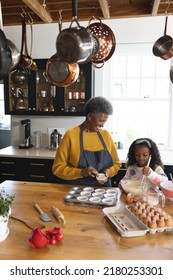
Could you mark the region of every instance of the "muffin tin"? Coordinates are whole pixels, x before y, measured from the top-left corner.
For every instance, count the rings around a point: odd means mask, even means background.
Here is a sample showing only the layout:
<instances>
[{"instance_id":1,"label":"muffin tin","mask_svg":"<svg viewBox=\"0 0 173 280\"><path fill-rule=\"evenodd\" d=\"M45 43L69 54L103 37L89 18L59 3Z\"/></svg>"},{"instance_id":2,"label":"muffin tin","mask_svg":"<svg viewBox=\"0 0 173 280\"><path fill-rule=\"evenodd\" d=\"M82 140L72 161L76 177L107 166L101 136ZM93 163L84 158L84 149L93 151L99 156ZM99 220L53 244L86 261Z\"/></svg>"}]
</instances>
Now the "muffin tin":
<instances>
[{"instance_id":1,"label":"muffin tin","mask_svg":"<svg viewBox=\"0 0 173 280\"><path fill-rule=\"evenodd\" d=\"M105 215L115 226L117 230L123 238L124 237L128 237L141 236L146 234L147 232L153 234L157 232L169 231L173 231L173 226L160 228L152 229L150 228L141 221L131 210L129 206L123 206L115 207L117 206L113 207L107 207L102 210ZM162 213L166 215L173 221L173 217L162 211Z\"/></svg>"},{"instance_id":2,"label":"muffin tin","mask_svg":"<svg viewBox=\"0 0 173 280\"><path fill-rule=\"evenodd\" d=\"M119 189L110 187L111 188L105 187L107 188L83 187L76 187L76 186L71 188L64 198L65 201L70 202L78 203L83 204L88 204L104 206L111 206L115 205L119 193Z\"/></svg>"}]
</instances>

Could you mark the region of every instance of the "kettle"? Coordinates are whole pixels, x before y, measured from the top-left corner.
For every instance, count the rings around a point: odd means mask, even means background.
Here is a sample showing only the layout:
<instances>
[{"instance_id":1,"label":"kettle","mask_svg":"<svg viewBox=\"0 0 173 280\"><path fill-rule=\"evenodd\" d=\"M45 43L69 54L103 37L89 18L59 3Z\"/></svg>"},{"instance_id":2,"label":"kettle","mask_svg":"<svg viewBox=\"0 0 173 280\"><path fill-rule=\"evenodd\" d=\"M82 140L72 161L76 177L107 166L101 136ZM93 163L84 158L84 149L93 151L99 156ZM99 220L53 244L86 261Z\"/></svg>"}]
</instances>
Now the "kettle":
<instances>
[{"instance_id":1,"label":"kettle","mask_svg":"<svg viewBox=\"0 0 173 280\"><path fill-rule=\"evenodd\" d=\"M62 139L62 135L59 133L57 129L53 129L55 130L51 133L50 140L50 148L52 149L56 149L60 143Z\"/></svg>"}]
</instances>

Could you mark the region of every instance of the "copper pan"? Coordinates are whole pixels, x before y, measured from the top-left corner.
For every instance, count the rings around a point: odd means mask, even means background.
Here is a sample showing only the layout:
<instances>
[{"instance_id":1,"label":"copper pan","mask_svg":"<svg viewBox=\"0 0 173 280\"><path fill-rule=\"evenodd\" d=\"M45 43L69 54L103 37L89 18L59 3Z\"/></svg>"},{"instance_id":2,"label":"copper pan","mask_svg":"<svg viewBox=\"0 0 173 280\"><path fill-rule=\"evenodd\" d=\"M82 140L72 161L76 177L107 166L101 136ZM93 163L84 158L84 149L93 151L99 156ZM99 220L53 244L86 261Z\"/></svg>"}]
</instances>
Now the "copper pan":
<instances>
[{"instance_id":1,"label":"copper pan","mask_svg":"<svg viewBox=\"0 0 173 280\"><path fill-rule=\"evenodd\" d=\"M166 15L165 20L165 22L164 35L158 39L155 43L153 47L153 53L154 55L163 59L166 60L172 57L173 55L173 41L172 37L166 34L167 28L168 15Z\"/></svg>"},{"instance_id":2,"label":"copper pan","mask_svg":"<svg viewBox=\"0 0 173 280\"><path fill-rule=\"evenodd\" d=\"M57 54L54 54L47 62L46 67L46 71L48 78L54 85L62 87L65 87L70 85L76 81L79 75L79 65L76 63L68 63L64 62L59 58Z\"/></svg>"},{"instance_id":3,"label":"copper pan","mask_svg":"<svg viewBox=\"0 0 173 280\"><path fill-rule=\"evenodd\" d=\"M70 85L76 81L79 75L79 65L76 63L69 63L61 60L57 53L56 53L49 59L48 60L46 66L46 72L48 80L56 86L65 87ZM62 27L62 18L60 10L59 13L59 23L58 21L59 26L59 30L61 33Z\"/></svg>"}]
</instances>

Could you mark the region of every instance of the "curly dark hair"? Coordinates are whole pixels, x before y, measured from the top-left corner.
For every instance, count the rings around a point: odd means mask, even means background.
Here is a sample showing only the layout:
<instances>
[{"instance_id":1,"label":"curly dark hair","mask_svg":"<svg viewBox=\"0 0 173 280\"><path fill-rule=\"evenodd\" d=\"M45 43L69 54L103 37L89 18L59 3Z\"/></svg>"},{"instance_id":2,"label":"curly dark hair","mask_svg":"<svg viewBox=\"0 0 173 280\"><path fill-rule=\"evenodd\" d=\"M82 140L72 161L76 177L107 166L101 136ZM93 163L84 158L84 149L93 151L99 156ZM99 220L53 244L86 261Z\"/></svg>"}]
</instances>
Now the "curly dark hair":
<instances>
[{"instance_id":1,"label":"curly dark hair","mask_svg":"<svg viewBox=\"0 0 173 280\"><path fill-rule=\"evenodd\" d=\"M164 168L163 163L161 159L160 153L157 146L155 142L149 138L140 138L133 141L133 142L129 148L128 154L127 157L127 164L126 162L127 167L136 163L135 154L135 147L138 145L148 147L150 151L151 159L149 167L150 166L154 171L158 165Z\"/></svg>"},{"instance_id":2,"label":"curly dark hair","mask_svg":"<svg viewBox=\"0 0 173 280\"><path fill-rule=\"evenodd\" d=\"M89 113L97 114L100 113L103 113L107 115L111 115L113 112L113 107L111 103L105 98L100 96L98 96L96 97L91 98L85 103L84 112L86 117Z\"/></svg>"}]
</instances>

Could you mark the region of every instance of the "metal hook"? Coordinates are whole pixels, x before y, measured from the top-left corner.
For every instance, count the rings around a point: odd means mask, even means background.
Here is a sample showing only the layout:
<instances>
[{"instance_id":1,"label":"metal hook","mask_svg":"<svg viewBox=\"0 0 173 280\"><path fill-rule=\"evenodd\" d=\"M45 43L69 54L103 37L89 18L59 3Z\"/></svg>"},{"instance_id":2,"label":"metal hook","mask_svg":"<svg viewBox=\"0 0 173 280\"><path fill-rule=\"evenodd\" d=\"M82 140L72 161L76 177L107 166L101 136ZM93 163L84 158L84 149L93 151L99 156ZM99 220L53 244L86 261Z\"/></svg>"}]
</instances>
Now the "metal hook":
<instances>
[{"instance_id":1,"label":"metal hook","mask_svg":"<svg viewBox=\"0 0 173 280\"><path fill-rule=\"evenodd\" d=\"M45 10L46 7L46 0L43 0L43 4L42 5Z\"/></svg>"},{"instance_id":2,"label":"metal hook","mask_svg":"<svg viewBox=\"0 0 173 280\"><path fill-rule=\"evenodd\" d=\"M168 13L169 15L168 11L170 7L170 0L168 0L167 2L166 0L167 7L165 11L166 16Z\"/></svg>"},{"instance_id":3,"label":"metal hook","mask_svg":"<svg viewBox=\"0 0 173 280\"><path fill-rule=\"evenodd\" d=\"M34 21L31 15L29 14L31 13L26 14L29 16L30 20L28 18L28 22L31 26L34 22Z\"/></svg>"},{"instance_id":4,"label":"metal hook","mask_svg":"<svg viewBox=\"0 0 173 280\"><path fill-rule=\"evenodd\" d=\"M24 17L26 16L26 12L22 6L21 7L22 11L21 16Z\"/></svg>"},{"instance_id":5,"label":"metal hook","mask_svg":"<svg viewBox=\"0 0 173 280\"><path fill-rule=\"evenodd\" d=\"M58 10L59 14L59 21L62 21L62 10Z\"/></svg>"}]
</instances>

